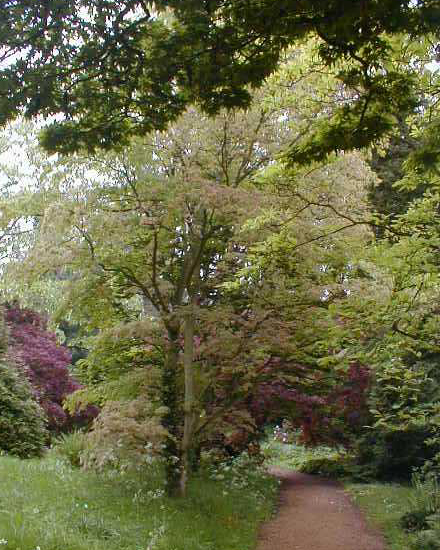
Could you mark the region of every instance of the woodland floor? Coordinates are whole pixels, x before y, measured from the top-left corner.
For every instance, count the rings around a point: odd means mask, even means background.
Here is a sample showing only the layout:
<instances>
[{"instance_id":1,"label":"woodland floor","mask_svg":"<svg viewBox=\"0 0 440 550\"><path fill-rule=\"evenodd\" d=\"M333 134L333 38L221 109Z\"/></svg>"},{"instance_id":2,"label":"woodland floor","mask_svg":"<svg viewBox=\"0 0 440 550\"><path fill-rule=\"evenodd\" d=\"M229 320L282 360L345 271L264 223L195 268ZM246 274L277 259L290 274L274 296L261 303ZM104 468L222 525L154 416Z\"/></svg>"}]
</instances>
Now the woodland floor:
<instances>
[{"instance_id":1,"label":"woodland floor","mask_svg":"<svg viewBox=\"0 0 440 550\"><path fill-rule=\"evenodd\" d=\"M279 509L275 518L262 527L257 550L385 550L385 545L381 535L368 526L361 512L353 503L339 483L312 476L274 467L271 472L282 480Z\"/></svg>"}]
</instances>

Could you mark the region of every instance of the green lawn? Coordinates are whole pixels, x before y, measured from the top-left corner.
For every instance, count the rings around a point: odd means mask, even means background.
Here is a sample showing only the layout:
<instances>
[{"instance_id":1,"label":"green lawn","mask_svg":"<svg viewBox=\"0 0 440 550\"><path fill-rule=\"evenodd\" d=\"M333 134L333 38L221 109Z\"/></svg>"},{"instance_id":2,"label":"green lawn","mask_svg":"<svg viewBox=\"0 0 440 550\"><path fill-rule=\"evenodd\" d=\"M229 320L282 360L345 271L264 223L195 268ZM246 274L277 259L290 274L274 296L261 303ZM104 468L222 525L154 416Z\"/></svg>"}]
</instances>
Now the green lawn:
<instances>
[{"instance_id":1,"label":"green lawn","mask_svg":"<svg viewBox=\"0 0 440 550\"><path fill-rule=\"evenodd\" d=\"M340 456L343 451L339 449L332 448L325 446L309 447L299 443L290 444L277 441L271 437L266 440L262 446L262 451L266 459L267 464L274 466L289 468L295 470L300 470L305 464L311 460L324 458L335 459Z\"/></svg>"},{"instance_id":2,"label":"green lawn","mask_svg":"<svg viewBox=\"0 0 440 550\"><path fill-rule=\"evenodd\" d=\"M52 456L46 459L25 461L7 457L0 457L0 550L239 550L254 548L258 524L270 516L277 493L277 482L248 468L246 475L235 467L221 469L208 477L196 479L190 485L188 498L184 500L172 500L163 496L161 476L150 472L148 476L137 474L99 474L73 469L57 457Z\"/></svg>"},{"instance_id":3,"label":"green lawn","mask_svg":"<svg viewBox=\"0 0 440 550\"><path fill-rule=\"evenodd\" d=\"M162 478L159 470L140 473L120 474L112 473L100 474L73 469L53 453L46 459L25 461L8 457L0 457L0 550L249 550L254 549L258 525L271 515L277 492L277 482L258 471L239 464L223 467L190 483L188 499L172 500L163 495ZM409 550L409 536L400 528L399 519L408 510L408 500L413 490L409 487L395 484L361 484L349 483L345 486L372 523L382 530L389 544L389 550ZM279 445L272 447L274 462L293 467L324 452L297 447ZM324 454L331 453L326 448Z\"/></svg>"},{"instance_id":4,"label":"green lawn","mask_svg":"<svg viewBox=\"0 0 440 550\"><path fill-rule=\"evenodd\" d=\"M414 490L409 486L397 484L372 483L370 484L358 484L348 483L345 487L353 497L353 499L365 513L371 523L382 531L388 544L389 550L409 550L409 546L410 536L404 531L400 525L400 519L403 514L408 511L408 503L410 496Z\"/></svg>"}]
</instances>

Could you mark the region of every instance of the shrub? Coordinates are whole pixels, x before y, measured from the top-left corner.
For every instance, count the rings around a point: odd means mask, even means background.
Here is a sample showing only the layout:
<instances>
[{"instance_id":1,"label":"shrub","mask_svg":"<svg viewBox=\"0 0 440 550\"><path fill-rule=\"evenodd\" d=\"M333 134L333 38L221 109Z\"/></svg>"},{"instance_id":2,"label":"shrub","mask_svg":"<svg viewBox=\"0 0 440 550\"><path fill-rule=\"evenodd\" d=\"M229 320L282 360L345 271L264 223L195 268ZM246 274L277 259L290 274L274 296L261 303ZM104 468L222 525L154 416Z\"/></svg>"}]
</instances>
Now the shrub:
<instances>
[{"instance_id":1,"label":"shrub","mask_svg":"<svg viewBox=\"0 0 440 550\"><path fill-rule=\"evenodd\" d=\"M350 473L346 462L341 458L314 458L316 459L311 459L306 462L300 467L300 471L303 473L319 475L330 478L338 478L348 476Z\"/></svg>"},{"instance_id":2,"label":"shrub","mask_svg":"<svg viewBox=\"0 0 440 550\"><path fill-rule=\"evenodd\" d=\"M429 528L427 521L428 516L424 510L415 510L406 513L402 516L400 522L402 526L405 530L410 532L423 530Z\"/></svg>"},{"instance_id":3,"label":"shrub","mask_svg":"<svg viewBox=\"0 0 440 550\"><path fill-rule=\"evenodd\" d=\"M359 439L356 444L356 454L360 466L365 466L371 476L380 479L410 479L414 469L419 468L428 460L434 457L436 452L435 447L426 443L432 435L432 429L429 425L414 423L399 428L381 427L374 428Z\"/></svg>"},{"instance_id":4,"label":"shrub","mask_svg":"<svg viewBox=\"0 0 440 550\"><path fill-rule=\"evenodd\" d=\"M268 438L262 445L262 452L269 465L292 469L306 473L326 475L330 477L334 476L339 477L336 471L342 467L348 470L352 465L352 456L340 447L335 448L324 446L319 446L311 447L300 443L286 444L279 441L270 434ZM299 432L292 432L297 440L300 436Z\"/></svg>"},{"instance_id":5,"label":"shrub","mask_svg":"<svg viewBox=\"0 0 440 550\"><path fill-rule=\"evenodd\" d=\"M274 427L273 434L273 439L280 442L284 443L288 443L290 444L294 443L295 439L298 439L297 434L297 430L295 430L292 423L288 420L284 419L281 424Z\"/></svg>"},{"instance_id":6,"label":"shrub","mask_svg":"<svg viewBox=\"0 0 440 550\"><path fill-rule=\"evenodd\" d=\"M26 458L41 455L48 435L45 426L45 419L43 411L33 396L30 385L14 366L6 364L3 360L0 360L0 451Z\"/></svg>"},{"instance_id":7,"label":"shrub","mask_svg":"<svg viewBox=\"0 0 440 550\"><path fill-rule=\"evenodd\" d=\"M431 459L426 461L420 469L422 476L426 478L433 477L440 481L440 452L437 452ZM436 437L435 440L428 441L429 445L436 445L436 448L438 448L438 444L433 442L439 441Z\"/></svg>"},{"instance_id":8,"label":"shrub","mask_svg":"<svg viewBox=\"0 0 440 550\"><path fill-rule=\"evenodd\" d=\"M87 447L87 438L86 434L80 431L74 431L68 434L61 434L57 439L53 448L54 452L64 458L74 467L80 467L81 463L81 458Z\"/></svg>"},{"instance_id":9,"label":"shrub","mask_svg":"<svg viewBox=\"0 0 440 550\"><path fill-rule=\"evenodd\" d=\"M75 426L79 426L90 423L97 413L97 408L91 407L78 414L69 415L63 408L64 398L81 387L79 383L71 377L68 367L71 359L69 351L63 346L58 345L55 335L47 330L46 321L37 313L28 309L20 308L15 304L11 305L5 304L5 319L9 329L9 340L8 353L18 365L22 365L23 371L30 381L39 402L48 417L48 429L53 432L65 431Z\"/></svg>"},{"instance_id":10,"label":"shrub","mask_svg":"<svg viewBox=\"0 0 440 550\"><path fill-rule=\"evenodd\" d=\"M409 506L410 510L401 518L402 525L409 531L418 531L417 535L412 542L412 548L415 550L440 550L440 486L437 478L433 476L424 478L419 474L414 474L413 480L414 491L410 499Z\"/></svg>"},{"instance_id":11,"label":"shrub","mask_svg":"<svg viewBox=\"0 0 440 550\"><path fill-rule=\"evenodd\" d=\"M86 441L87 446L82 456L82 462L86 468L93 468L100 469L107 466L123 470L144 465L160 455L163 442L167 432L161 425L161 415L164 409L143 398L127 401L108 401L93 424L92 430L87 434Z\"/></svg>"},{"instance_id":12,"label":"shrub","mask_svg":"<svg viewBox=\"0 0 440 550\"><path fill-rule=\"evenodd\" d=\"M411 544L412 550L440 550L440 527L438 530L434 529L425 530L418 534L417 536Z\"/></svg>"},{"instance_id":13,"label":"shrub","mask_svg":"<svg viewBox=\"0 0 440 550\"><path fill-rule=\"evenodd\" d=\"M412 481L414 491L410 501L410 509L413 511L424 512L427 517L440 512L440 484L435 477L422 478L419 474L414 474Z\"/></svg>"}]
</instances>

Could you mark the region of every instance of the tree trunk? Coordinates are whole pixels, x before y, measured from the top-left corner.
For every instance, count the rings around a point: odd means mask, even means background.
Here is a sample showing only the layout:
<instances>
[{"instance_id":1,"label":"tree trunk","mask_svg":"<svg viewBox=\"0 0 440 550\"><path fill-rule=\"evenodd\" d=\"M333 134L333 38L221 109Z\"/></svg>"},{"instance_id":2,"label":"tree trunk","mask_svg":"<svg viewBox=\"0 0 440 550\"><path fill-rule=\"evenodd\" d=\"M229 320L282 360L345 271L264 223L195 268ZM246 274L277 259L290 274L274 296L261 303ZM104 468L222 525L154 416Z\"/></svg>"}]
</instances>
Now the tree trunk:
<instances>
[{"instance_id":1,"label":"tree trunk","mask_svg":"<svg viewBox=\"0 0 440 550\"><path fill-rule=\"evenodd\" d=\"M185 383L184 412L184 430L182 442L182 468L180 480L180 492L181 496L185 496L188 477L192 467L193 438L195 423L195 391L193 361L194 355L194 338L195 316L192 308L187 313L185 317L184 332L184 377Z\"/></svg>"},{"instance_id":2,"label":"tree trunk","mask_svg":"<svg viewBox=\"0 0 440 550\"><path fill-rule=\"evenodd\" d=\"M168 339L169 339L162 376L162 403L168 409L162 420L162 424L167 430L169 434L165 442L164 451L163 455L165 460L165 475L166 491L169 496L175 496L179 494L179 484L182 468L181 451L179 443L179 432L180 416L178 402L178 371L179 349L179 325L168 328Z\"/></svg>"}]
</instances>

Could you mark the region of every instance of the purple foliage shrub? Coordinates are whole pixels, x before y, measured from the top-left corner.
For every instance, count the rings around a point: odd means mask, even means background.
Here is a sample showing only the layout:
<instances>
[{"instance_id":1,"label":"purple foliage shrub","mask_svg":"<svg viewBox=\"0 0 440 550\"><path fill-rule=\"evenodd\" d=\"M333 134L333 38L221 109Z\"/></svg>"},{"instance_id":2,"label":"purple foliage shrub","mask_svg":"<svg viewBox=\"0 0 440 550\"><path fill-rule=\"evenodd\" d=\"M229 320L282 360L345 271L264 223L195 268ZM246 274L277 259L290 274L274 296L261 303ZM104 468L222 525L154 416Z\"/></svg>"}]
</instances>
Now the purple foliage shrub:
<instances>
[{"instance_id":1,"label":"purple foliage shrub","mask_svg":"<svg viewBox=\"0 0 440 550\"><path fill-rule=\"evenodd\" d=\"M97 408L89 407L84 411L71 415L63 409L63 402L66 396L82 387L70 374L68 367L71 361L71 355L67 348L58 344L54 333L47 330L47 322L41 315L29 309L22 308L15 304L5 306L5 319L9 329L9 353L22 369L31 383L36 396L47 416L49 429L53 432L61 432L90 423L97 414Z\"/></svg>"}]
</instances>

